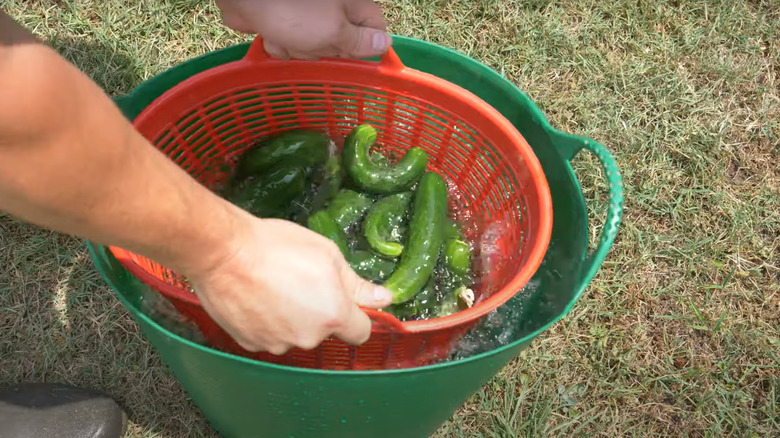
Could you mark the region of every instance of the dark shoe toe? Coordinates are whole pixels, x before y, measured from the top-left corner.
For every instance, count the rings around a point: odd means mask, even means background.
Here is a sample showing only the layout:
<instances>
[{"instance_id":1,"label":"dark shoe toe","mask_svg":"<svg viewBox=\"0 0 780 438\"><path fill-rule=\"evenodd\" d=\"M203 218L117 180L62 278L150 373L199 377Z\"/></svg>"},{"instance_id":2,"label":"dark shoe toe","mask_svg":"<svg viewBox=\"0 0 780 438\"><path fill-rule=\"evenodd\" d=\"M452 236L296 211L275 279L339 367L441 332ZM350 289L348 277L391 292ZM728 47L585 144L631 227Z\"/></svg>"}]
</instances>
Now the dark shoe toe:
<instances>
[{"instance_id":1,"label":"dark shoe toe","mask_svg":"<svg viewBox=\"0 0 780 438\"><path fill-rule=\"evenodd\" d=\"M98 391L57 384L39 384L35 383L0 387L0 437L7 438L120 438L124 436L127 424L126 414L112 398L106 394Z\"/></svg>"}]
</instances>

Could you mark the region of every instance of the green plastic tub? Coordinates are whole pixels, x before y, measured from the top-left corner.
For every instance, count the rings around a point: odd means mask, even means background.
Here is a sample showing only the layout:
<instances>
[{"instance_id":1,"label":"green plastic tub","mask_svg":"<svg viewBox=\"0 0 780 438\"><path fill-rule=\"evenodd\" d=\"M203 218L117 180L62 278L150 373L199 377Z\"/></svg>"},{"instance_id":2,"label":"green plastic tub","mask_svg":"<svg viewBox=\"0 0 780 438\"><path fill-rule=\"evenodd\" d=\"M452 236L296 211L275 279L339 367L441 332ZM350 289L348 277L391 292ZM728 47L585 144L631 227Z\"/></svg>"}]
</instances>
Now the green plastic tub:
<instances>
[{"instance_id":1,"label":"green plastic tub","mask_svg":"<svg viewBox=\"0 0 780 438\"><path fill-rule=\"evenodd\" d=\"M428 72L463 86L495 107L516 126L533 148L543 166L552 194L554 216L552 236L543 264L527 287L478 326L483 332L502 331L508 337L500 346L487 343L467 357L429 366L389 371L326 371L278 366L220 352L189 341L162 327L140 311L140 298L150 290L123 268L104 246L89 244L90 251L103 278L111 286L163 360L213 426L225 437L302 438L345 438L354 437L389 438L430 436L471 396L536 337L570 311L602 263L615 239L622 212L623 195L621 177L613 159L601 143L553 130L537 107L516 87L489 68L461 54L412 38L394 37L394 48L406 66ZM147 104L174 85L199 71L244 57L249 45L245 43L207 54L174 67L139 85L132 93L115 100L131 121ZM581 188L569 162L582 149L594 152L603 165L609 188L609 205L598 248L589 252L587 214Z\"/></svg>"}]
</instances>

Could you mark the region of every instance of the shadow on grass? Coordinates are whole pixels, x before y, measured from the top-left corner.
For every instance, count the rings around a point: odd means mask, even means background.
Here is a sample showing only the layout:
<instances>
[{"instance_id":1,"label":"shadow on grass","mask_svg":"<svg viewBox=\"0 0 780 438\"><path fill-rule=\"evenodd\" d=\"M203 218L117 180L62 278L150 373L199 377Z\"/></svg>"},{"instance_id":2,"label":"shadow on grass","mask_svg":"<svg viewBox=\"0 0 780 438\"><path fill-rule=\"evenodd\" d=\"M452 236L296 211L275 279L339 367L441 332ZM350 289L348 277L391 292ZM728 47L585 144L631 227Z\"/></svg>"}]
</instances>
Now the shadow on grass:
<instances>
[{"instance_id":1,"label":"shadow on grass","mask_svg":"<svg viewBox=\"0 0 780 438\"><path fill-rule=\"evenodd\" d=\"M91 37L77 37L59 35L44 42L54 49L61 55L85 73L102 88L105 92L111 96L126 94L141 81L143 66L140 61L110 46Z\"/></svg>"},{"instance_id":2,"label":"shadow on grass","mask_svg":"<svg viewBox=\"0 0 780 438\"><path fill-rule=\"evenodd\" d=\"M128 436L146 436L152 432L161 437L196 436L217 436L167 368L113 293L105 284L92 263L84 243L78 239L55 233L0 215L0 384L34 382L59 382L106 391L125 408L135 428Z\"/></svg>"}]
</instances>

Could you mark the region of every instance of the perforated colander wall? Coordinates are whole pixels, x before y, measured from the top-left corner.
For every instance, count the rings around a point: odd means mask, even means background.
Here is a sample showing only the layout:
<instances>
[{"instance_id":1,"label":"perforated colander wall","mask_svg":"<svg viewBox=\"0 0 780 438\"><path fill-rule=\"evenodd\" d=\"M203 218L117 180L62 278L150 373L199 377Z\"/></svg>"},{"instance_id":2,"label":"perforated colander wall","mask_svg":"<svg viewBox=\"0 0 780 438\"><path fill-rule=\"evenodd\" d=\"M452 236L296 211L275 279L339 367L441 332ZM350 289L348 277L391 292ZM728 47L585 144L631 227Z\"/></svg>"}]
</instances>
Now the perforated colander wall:
<instances>
[{"instance_id":1,"label":"perforated colander wall","mask_svg":"<svg viewBox=\"0 0 780 438\"><path fill-rule=\"evenodd\" d=\"M331 339L313 351L294 350L282 357L245 352L206 315L181 277L149 259L118 249L111 249L133 273L162 292L184 314L194 319L213 345L224 350L278 363L329 369L376 369L420 365L447 353L454 341L486 311L485 300L490 300L492 308L500 304L492 299L498 292L505 301L526 282L541 259L549 234L549 210L549 194L538 164L528 146L512 126L475 97L449 84L412 74L397 66L375 68L338 62L309 63L256 61L231 63L192 77L161 96L144 110L134 121L137 130L205 186L215 189L228 179L234 159L252 144L284 131L303 128L326 131L340 148L346 135L358 124L369 123L378 131L377 144L395 160L411 147L417 146L429 153L429 170L439 172L449 183L453 215L464 224L464 235L475 244L475 271L478 281L474 288L480 303L467 311L434 321L418 321L403 323L410 332L388 333L378 329L367 343L355 348Z\"/></svg>"},{"instance_id":2,"label":"perforated colander wall","mask_svg":"<svg viewBox=\"0 0 780 438\"><path fill-rule=\"evenodd\" d=\"M154 144L207 187L215 188L229 176L231 161L256 141L283 131L303 128L318 129L328 132L340 148L343 139L356 124L369 123L378 130L377 144L397 159L412 146L422 147L430 155L429 168L442 174L451 186L454 211L468 222L466 229L467 237L486 246L493 245L492 236L503 240L500 267L490 263L491 272L481 272L480 293L490 294L515 271L523 254L524 235L527 230L524 221L526 206L516 176L508 169L507 160L468 123L447 113L444 109L408 96L351 86L302 84L281 84L231 90L206 100L167 125L153 140ZM146 268L162 274L173 284L182 285L181 278L150 261L140 257L136 260ZM487 227L496 227L493 236L482 233Z\"/></svg>"}]
</instances>

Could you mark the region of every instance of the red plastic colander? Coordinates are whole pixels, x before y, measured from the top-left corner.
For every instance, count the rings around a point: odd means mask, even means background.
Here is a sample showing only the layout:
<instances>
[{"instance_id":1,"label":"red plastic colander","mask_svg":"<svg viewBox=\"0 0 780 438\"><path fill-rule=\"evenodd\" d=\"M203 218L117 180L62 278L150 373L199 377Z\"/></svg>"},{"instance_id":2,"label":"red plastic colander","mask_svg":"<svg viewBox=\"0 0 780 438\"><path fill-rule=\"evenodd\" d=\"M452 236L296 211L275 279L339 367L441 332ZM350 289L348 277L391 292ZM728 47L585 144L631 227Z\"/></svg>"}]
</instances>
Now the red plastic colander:
<instances>
[{"instance_id":1,"label":"red plastic colander","mask_svg":"<svg viewBox=\"0 0 780 438\"><path fill-rule=\"evenodd\" d=\"M364 308L373 321L371 339L359 346L352 346L332 337L313 350L296 349L278 356L263 352L255 353L244 350L208 316L182 276L150 259L117 247L109 248L119 261L134 275L167 298L185 316L195 322L213 348L278 364L323 369L374 370L421 366L446 357L460 337L480 319L519 292L539 267L550 239L552 218L550 193L542 168L524 138L500 113L473 94L445 80L405 67L391 49L379 62L332 59L313 61L271 59L265 52L260 38L256 38L243 59L206 70L174 86L146 107L132 122L142 135L205 186L213 189L228 178L230 170L226 165L255 142L287 130L304 128L321 130L329 134L340 147L345 136L358 124L369 123L378 130L377 145L399 156L413 145L423 148L429 155L429 170L439 172L452 187L452 202L467 223L464 233L475 245L475 306L446 317L403 323L388 313Z\"/></svg>"}]
</instances>

